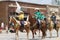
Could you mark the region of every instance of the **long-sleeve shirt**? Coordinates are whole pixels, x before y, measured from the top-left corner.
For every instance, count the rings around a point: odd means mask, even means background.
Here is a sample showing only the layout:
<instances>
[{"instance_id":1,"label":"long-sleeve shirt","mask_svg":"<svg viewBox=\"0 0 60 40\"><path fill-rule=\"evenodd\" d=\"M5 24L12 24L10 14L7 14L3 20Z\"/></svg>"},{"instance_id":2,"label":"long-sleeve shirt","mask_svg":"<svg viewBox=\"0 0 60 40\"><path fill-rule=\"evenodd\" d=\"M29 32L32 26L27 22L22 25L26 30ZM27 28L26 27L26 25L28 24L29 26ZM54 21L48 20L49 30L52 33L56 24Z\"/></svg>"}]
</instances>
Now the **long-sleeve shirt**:
<instances>
[{"instance_id":1,"label":"long-sleeve shirt","mask_svg":"<svg viewBox=\"0 0 60 40\"><path fill-rule=\"evenodd\" d=\"M21 14L17 16L19 19L19 20L23 20L24 18L24 14Z\"/></svg>"},{"instance_id":2,"label":"long-sleeve shirt","mask_svg":"<svg viewBox=\"0 0 60 40\"><path fill-rule=\"evenodd\" d=\"M35 12L34 15L35 13L35 18L38 19L42 18L41 17L41 12Z\"/></svg>"},{"instance_id":3,"label":"long-sleeve shirt","mask_svg":"<svg viewBox=\"0 0 60 40\"><path fill-rule=\"evenodd\" d=\"M44 18L47 18L43 15L41 15L41 20L44 20Z\"/></svg>"},{"instance_id":4,"label":"long-sleeve shirt","mask_svg":"<svg viewBox=\"0 0 60 40\"><path fill-rule=\"evenodd\" d=\"M56 16L51 16L51 20L54 21L56 20Z\"/></svg>"}]
</instances>

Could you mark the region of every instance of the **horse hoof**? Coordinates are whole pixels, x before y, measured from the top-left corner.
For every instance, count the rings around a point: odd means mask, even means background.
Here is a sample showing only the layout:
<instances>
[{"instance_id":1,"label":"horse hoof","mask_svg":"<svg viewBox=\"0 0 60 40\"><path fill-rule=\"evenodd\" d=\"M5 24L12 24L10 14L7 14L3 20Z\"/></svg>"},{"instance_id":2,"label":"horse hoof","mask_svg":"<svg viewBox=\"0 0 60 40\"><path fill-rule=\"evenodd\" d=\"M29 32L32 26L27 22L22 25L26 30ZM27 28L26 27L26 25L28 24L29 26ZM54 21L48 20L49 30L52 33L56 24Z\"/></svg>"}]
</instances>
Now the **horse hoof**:
<instances>
[{"instance_id":1,"label":"horse hoof","mask_svg":"<svg viewBox=\"0 0 60 40\"><path fill-rule=\"evenodd\" d=\"M37 35L36 31L35 34L36 35Z\"/></svg>"},{"instance_id":2,"label":"horse hoof","mask_svg":"<svg viewBox=\"0 0 60 40\"><path fill-rule=\"evenodd\" d=\"M52 38L51 36L50 38Z\"/></svg>"},{"instance_id":3,"label":"horse hoof","mask_svg":"<svg viewBox=\"0 0 60 40\"><path fill-rule=\"evenodd\" d=\"M44 37L41 38L44 39Z\"/></svg>"},{"instance_id":4,"label":"horse hoof","mask_svg":"<svg viewBox=\"0 0 60 40\"><path fill-rule=\"evenodd\" d=\"M22 32L23 32L23 30L19 30Z\"/></svg>"},{"instance_id":5,"label":"horse hoof","mask_svg":"<svg viewBox=\"0 0 60 40\"><path fill-rule=\"evenodd\" d=\"M57 37L59 37L58 35Z\"/></svg>"},{"instance_id":6,"label":"horse hoof","mask_svg":"<svg viewBox=\"0 0 60 40\"><path fill-rule=\"evenodd\" d=\"M44 37L46 36L42 37L42 39L46 38Z\"/></svg>"}]
</instances>

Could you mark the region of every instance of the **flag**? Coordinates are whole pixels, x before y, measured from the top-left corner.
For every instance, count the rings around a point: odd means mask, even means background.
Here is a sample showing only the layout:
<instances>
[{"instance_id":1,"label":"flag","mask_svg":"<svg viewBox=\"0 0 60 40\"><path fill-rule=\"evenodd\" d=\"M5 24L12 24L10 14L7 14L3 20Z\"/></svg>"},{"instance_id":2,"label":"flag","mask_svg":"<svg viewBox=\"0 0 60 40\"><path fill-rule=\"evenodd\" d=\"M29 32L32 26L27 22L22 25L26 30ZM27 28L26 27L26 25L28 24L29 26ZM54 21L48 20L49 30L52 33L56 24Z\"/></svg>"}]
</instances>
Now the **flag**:
<instances>
[{"instance_id":1,"label":"flag","mask_svg":"<svg viewBox=\"0 0 60 40\"><path fill-rule=\"evenodd\" d=\"M19 13L20 13L21 9L21 6L16 2L17 7L16 12Z\"/></svg>"}]
</instances>

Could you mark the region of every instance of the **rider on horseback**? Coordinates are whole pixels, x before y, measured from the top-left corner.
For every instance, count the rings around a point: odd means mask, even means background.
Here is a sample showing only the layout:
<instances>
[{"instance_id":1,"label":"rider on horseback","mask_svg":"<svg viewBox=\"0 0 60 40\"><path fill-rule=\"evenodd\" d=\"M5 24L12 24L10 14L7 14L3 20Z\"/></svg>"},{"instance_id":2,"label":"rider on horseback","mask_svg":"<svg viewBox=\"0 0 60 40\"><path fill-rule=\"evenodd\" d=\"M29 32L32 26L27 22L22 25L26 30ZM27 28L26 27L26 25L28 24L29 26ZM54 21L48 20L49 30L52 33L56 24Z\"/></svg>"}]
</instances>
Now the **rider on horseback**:
<instances>
[{"instance_id":1,"label":"rider on horseback","mask_svg":"<svg viewBox=\"0 0 60 40\"><path fill-rule=\"evenodd\" d=\"M51 20L52 20L54 24L54 28L56 28L56 17L54 13L52 13Z\"/></svg>"},{"instance_id":2,"label":"rider on horseback","mask_svg":"<svg viewBox=\"0 0 60 40\"><path fill-rule=\"evenodd\" d=\"M33 13L35 14L35 20L36 18L38 25L40 23L40 19L41 13L38 9L37 12Z\"/></svg>"},{"instance_id":3,"label":"rider on horseback","mask_svg":"<svg viewBox=\"0 0 60 40\"><path fill-rule=\"evenodd\" d=\"M20 21L21 27L24 27L24 12L22 10L17 17L18 17Z\"/></svg>"},{"instance_id":4,"label":"rider on horseback","mask_svg":"<svg viewBox=\"0 0 60 40\"><path fill-rule=\"evenodd\" d=\"M38 9L37 12L34 13L35 17L36 21L37 19L37 24L40 25L42 20L44 20L45 17Z\"/></svg>"}]
</instances>

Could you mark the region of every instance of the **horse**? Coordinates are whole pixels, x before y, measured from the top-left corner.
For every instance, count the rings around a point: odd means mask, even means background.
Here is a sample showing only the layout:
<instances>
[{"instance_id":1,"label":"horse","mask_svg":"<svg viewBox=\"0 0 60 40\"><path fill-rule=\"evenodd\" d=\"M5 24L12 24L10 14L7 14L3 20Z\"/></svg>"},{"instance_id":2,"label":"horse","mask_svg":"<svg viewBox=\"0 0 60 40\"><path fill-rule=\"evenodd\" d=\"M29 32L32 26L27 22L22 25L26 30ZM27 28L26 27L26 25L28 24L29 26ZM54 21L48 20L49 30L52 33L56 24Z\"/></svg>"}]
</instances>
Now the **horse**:
<instances>
[{"instance_id":1,"label":"horse","mask_svg":"<svg viewBox=\"0 0 60 40\"><path fill-rule=\"evenodd\" d=\"M42 37L43 38L45 38L47 29L46 21L44 20L42 20L41 25Z\"/></svg>"},{"instance_id":2,"label":"horse","mask_svg":"<svg viewBox=\"0 0 60 40\"><path fill-rule=\"evenodd\" d=\"M38 28L37 25L38 27L36 19L32 18L32 17L31 15L29 19L30 23L30 28L32 32L33 37L34 39L34 34L35 34Z\"/></svg>"},{"instance_id":3,"label":"horse","mask_svg":"<svg viewBox=\"0 0 60 40\"><path fill-rule=\"evenodd\" d=\"M54 24L49 18L48 20L48 29L50 32L50 37L51 39L52 35L51 31L53 30Z\"/></svg>"},{"instance_id":4,"label":"horse","mask_svg":"<svg viewBox=\"0 0 60 40\"><path fill-rule=\"evenodd\" d=\"M60 24L60 23L56 22L55 26L53 22L51 19L48 19L48 24L49 22L48 26L49 24L48 29L50 32L50 39L52 36L51 30L52 31L54 28L57 32L57 38L58 36L58 32Z\"/></svg>"},{"instance_id":5,"label":"horse","mask_svg":"<svg viewBox=\"0 0 60 40\"><path fill-rule=\"evenodd\" d=\"M21 28L20 21L17 21L15 17L13 17L9 20L14 23L14 28L16 32L17 37L18 36L18 32L20 29ZM26 30L27 34L27 40L28 38L29 31L30 29L30 25L29 21L23 21L27 24L24 24L24 29Z\"/></svg>"},{"instance_id":6,"label":"horse","mask_svg":"<svg viewBox=\"0 0 60 40\"><path fill-rule=\"evenodd\" d=\"M58 19L57 21L55 30L57 31L57 38L59 36L58 33L60 27L60 23Z\"/></svg>"},{"instance_id":7,"label":"horse","mask_svg":"<svg viewBox=\"0 0 60 40\"><path fill-rule=\"evenodd\" d=\"M44 20L41 22L42 23L38 25L36 19L34 18L33 17L31 14L29 20L31 24L30 25L31 27L30 28L32 32L33 37L34 39L34 34L36 34L36 31L39 30L39 37L40 35L40 29L42 32L42 36L43 34L42 38L46 36L46 32L45 34L46 30L46 22ZM41 26L40 27L40 25L41 25Z\"/></svg>"}]
</instances>

